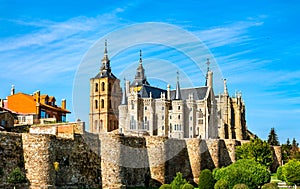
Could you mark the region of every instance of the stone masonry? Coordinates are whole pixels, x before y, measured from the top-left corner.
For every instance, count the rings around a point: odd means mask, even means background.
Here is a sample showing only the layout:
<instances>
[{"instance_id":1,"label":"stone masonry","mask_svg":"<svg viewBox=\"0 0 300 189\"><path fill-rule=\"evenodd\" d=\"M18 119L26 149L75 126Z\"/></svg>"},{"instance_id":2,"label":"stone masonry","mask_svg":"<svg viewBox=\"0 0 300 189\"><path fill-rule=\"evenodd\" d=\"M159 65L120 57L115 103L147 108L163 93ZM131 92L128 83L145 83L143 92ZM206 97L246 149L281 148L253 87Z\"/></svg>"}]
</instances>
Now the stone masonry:
<instances>
[{"instance_id":1,"label":"stone masonry","mask_svg":"<svg viewBox=\"0 0 300 189\"><path fill-rule=\"evenodd\" d=\"M186 139L177 139L158 136L146 136L142 137L134 136L124 136L114 132L106 134L102 134L98 135L89 133L76 134L71 138L68 136L61 138L65 135L39 134L18 134L14 133L0 132L0 164L1 168L0 183L0 188L13 188L7 182L7 177L15 167L20 167L22 172L26 175L28 182L18 188L30 188L34 189L41 188L53 189L68 188L113 188L158 186L164 183L170 183L178 171L181 172L186 179L192 183L198 183L198 179L200 171L206 168L212 169L216 167L226 166L235 161L235 147L242 142L232 139L221 140L215 139L200 139L196 138ZM280 161L280 150L274 147L274 156ZM58 165L56 168L54 164Z\"/></svg>"}]
</instances>

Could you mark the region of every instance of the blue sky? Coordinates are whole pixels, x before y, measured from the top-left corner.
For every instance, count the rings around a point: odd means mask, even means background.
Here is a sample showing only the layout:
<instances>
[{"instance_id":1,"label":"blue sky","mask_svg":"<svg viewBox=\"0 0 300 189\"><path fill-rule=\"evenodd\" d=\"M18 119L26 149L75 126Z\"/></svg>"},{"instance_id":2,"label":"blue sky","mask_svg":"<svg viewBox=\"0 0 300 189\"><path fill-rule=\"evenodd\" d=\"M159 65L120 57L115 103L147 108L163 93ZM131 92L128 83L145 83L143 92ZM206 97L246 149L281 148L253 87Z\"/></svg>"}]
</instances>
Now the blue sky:
<instances>
[{"instance_id":1,"label":"blue sky","mask_svg":"<svg viewBox=\"0 0 300 189\"><path fill-rule=\"evenodd\" d=\"M55 96L58 101L66 97L68 109L73 110L72 101L74 77L85 55L95 43L109 33L132 24L137 24L147 22L161 22L175 25L195 35L208 47L227 81L229 91L232 96L236 90L241 91L246 104L247 124L249 129L265 140L271 127L275 127L281 142L285 142L287 138L295 138L300 142L300 64L300 37L299 14L300 2L296 0L286 1L267 0L248 3L244 1L174 1L105 1L101 0L93 1L32 1L0 0L0 98L4 98L9 95L11 85L15 84L17 92L32 93L37 90ZM112 58L112 71L117 75L121 74L119 67L131 65L138 62L138 54L134 51L142 46L125 50ZM149 49L157 47L145 47L144 57L155 62L156 57ZM75 120L76 116L73 112L68 118L71 121ZM99 66L102 56L102 51L99 51ZM164 52L169 49L158 47ZM95 68L93 76L99 69ZM166 58L162 61L173 61ZM113 48L114 44L110 44L109 48ZM181 66L186 67L184 61ZM150 76L151 71L146 70Z\"/></svg>"}]
</instances>

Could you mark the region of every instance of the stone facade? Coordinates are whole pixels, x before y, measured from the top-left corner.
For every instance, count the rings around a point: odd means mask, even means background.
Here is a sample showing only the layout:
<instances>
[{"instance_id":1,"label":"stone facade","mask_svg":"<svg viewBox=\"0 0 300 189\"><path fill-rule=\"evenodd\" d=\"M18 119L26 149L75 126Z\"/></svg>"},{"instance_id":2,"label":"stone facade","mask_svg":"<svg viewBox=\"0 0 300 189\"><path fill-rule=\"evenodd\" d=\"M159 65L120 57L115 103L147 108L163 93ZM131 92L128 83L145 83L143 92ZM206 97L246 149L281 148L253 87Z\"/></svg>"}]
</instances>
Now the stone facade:
<instances>
[{"instance_id":1,"label":"stone facade","mask_svg":"<svg viewBox=\"0 0 300 189\"><path fill-rule=\"evenodd\" d=\"M118 107L121 102L121 96L122 92L120 86L120 81L114 75L111 70L110 63L107 53L107 47L105 42L104 56L102 60L102 65L99 73L95 77L90 79L90 111L89 118L90 128L90 132L95 133L109 132L113 130L118 129L119 122L118 121Z\"/></svg>"},{"instance_id":2,"label":"stone facade","mask_svg":"<svg viewBox=\"0 0 300 189\"><path fill-rule=\"evenodd\" d=\"M140 61L134 81L129 85L129 80L124 88L122 103L119 107L119 123L120 131L127 135L134 135L167 136L170 138L196 138L209 139L213 138L228 139L234 139L243 140L248 138L245 117L245 106L240 94L236 97L229 97L226 84L226 80L224 80L224 93L217 96L214 95L213 84L213 72L208 69L206 80L206 85L202 87L189 88L183 89L180 88L179 79L177 81L175 90L171 90L168 84L167 90L154 87L146 80L145 71L142 65L142 60L140 57Z\"/></svg>"}]
</instances>

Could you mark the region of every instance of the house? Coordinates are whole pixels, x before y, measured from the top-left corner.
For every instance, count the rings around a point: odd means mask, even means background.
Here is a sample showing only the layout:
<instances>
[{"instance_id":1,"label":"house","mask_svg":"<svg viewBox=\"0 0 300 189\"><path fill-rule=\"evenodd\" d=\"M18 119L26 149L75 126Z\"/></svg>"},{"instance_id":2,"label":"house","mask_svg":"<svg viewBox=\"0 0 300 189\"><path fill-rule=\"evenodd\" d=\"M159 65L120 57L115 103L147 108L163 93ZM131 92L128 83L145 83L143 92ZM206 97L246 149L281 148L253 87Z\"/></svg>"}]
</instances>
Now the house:
<instances>
[{"instance_id":1,"label":"house","mask_svg":"<svg viewBox=\"0 0 300 189\"><path fill-rule=\"evenodd\" d=\"M18 118L18 124L41 124L49 122L66 122L66 115L71 112L66 109L66 101L67 100L63 99L60 107L56 104L56 100L54 96L50 96L46 94L40 94L40 91L37 91L32 94L27 94L19 92L20 93L15 93L14 85L12 86L11 95L7 97L4 103L4 107L9 110L16 114Z\"/></svg>"}]
</instances>

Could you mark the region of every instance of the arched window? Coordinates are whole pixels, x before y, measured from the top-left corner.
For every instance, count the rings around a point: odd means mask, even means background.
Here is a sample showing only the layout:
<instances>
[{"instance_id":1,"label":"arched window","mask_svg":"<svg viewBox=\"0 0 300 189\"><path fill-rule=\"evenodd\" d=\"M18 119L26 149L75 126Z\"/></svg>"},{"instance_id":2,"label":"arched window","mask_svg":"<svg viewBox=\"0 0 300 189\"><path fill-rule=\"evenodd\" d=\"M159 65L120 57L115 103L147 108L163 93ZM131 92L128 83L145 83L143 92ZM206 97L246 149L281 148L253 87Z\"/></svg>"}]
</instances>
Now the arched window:
<instances>
[{"instance_id":1,"label":"arched window","mask_svg":"<svg viewBox=\"0 0 300 189\"><path fill-rule=\"evenodd\" d=\"M98 100L95 100L95 109L98 109Z\"/></svg>"},{"instance_id":2,"label":"arched window","mask_svg":"<svg viewBox=\"0 0 300 189\"><path fill-rule=\"evenodd\" d=\"M178 119L180 120L180 115L178 115Z\"/></svg>"},{"instance_id":3,"label":"arched window","mask_svg":"<svg viewBox=\"0 0 300 189\"><path fill-rule=\"evenodd\" d=\"M100 131L103 130L103 120L100 120Z\"/></svg>"},{"instance_id":4,"label":"arched window","mask_svg":"<svg viewBox=\"0 0 300 189\"><path fill-rule=\"evenodd\" d=\"M101 90L104 91L105 91L105 83L103 81L101 84Z\"/></svg>"},{"instance_id":5,"label":"arched window","mask_svg":"<svg viewBox=\"0 0 300 189\"><path fill-rule=\"evenodd\" d=\"M101 103L101 108L104 108L104 100L102 98Z\"/></svg>"},{"instance_id":6,"label":"arched window","mask_svg":"<svg viewBox=\"0 0 300 189\"><path fill-rule=\"evenodd\" d=\"M98 124L98 120L95 120L94 123L94 130L97 131Z\"/></svg>"},{"instance_id":7,"label":"arched window","mask_svg":"<svg viewBox=\"0 0 300 189\"><path fill-rule=\"evenodd\" d=\"M98 92L98 83L96 83L95 86L95 92Z\"/></svg>"}]
</instances>

